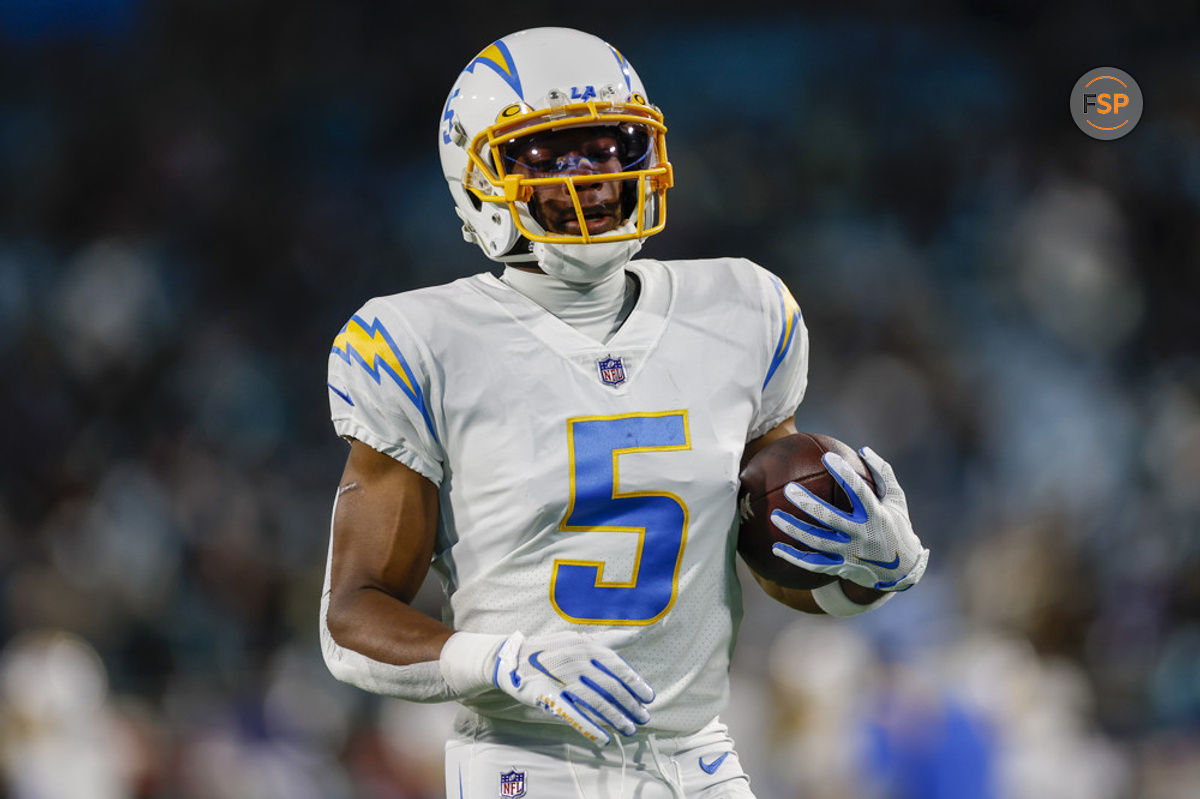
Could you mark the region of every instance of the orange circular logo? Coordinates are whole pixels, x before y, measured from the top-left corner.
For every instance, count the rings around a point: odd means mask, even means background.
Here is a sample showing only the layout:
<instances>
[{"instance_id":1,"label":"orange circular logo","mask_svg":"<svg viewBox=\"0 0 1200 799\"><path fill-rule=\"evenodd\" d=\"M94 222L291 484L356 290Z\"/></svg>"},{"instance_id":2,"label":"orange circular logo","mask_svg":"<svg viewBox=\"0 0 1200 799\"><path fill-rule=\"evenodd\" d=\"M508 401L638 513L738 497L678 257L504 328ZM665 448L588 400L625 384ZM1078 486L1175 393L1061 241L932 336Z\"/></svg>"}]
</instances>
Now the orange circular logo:
<instances>
[{"instance_id":1,"label":"orange circular logo","mask_svg":"<svg viewBox=\"0 0 1200 799\"><path fill-rule=\"evenodd\" d=\"M1088 71L1077 82L1070 97L1072 118L1082 131L1093 138L1103 140L1114 140L1127 135L1137 124L1142 114L1143 106L1142 94L1137 82L1127 73L1114 67L1102 67Z\"/></svg>"}]
</instances>

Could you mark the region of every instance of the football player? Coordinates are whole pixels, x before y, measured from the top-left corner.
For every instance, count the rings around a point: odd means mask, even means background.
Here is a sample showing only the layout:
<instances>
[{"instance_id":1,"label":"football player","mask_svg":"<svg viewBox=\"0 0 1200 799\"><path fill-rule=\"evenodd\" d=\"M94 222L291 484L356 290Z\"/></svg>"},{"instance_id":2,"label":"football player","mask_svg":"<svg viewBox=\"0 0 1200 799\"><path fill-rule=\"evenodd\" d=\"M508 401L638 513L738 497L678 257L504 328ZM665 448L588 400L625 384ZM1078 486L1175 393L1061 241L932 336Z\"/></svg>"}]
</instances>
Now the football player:
<instances>
[{"instance_id":1,"label":"football player","mask_svg":"<svg viewBox=\"0 0 1200 799\"><path fill-rule=\"evenodd\" d=\"M762 446L795 430L792 419L806 388L808 341L800 310L782 281L753 262L733 258L687 261L631 260L645 238L663 230L672 178L662 115L622 53L596 37L570 29L540 28L504 36L471 59L449 92L437 134L442 166L465 237L504 270L368 301L335 337L328 363L333 427L351 446L335 505L321 616L323 654L334 676L370 691L414 701L456 701L463 705L446 752L447 796L751 797L750 785L719 714L729 695L727 673L742 606L734 565L739 466ZM797 491L792 501L823 523L809 526L786 514L777 524L819 552L780 546L780 558L843 578L811 593L762 583L771 596L804 611L846 615L872 609L919 580L928 555L911 529L902 493L886 464L868 451L878 495L841 460L828 464L856 498L855 513L845 514ZM409 606L432 563L449 597L441 620ZM853 550L897 554L868 563L847 556Z\"/></svg>"}]
</instances>

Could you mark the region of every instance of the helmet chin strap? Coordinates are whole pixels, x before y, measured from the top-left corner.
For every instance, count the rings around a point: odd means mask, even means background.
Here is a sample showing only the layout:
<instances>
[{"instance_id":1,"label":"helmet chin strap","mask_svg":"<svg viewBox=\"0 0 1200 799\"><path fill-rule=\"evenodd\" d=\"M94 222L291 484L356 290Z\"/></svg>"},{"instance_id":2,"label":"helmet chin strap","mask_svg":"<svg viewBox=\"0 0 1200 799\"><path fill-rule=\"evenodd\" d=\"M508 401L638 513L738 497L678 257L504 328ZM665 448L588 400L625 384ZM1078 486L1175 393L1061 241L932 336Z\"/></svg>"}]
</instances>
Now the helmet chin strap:
<instances>
[{"instance_id":1,"label":"helmet chin strap","mask_svg":"<svg viewBox=\"0 0 1200 799\"><path fill-rule=\"evenodd\" d=\"M538 264L543 271L570 285L577 286L591 286L601 282L625 266L642 246L642 239L628 239L620 241L597 241L585 244L564 244L537 242L533 244L532 250ZM621 233L633 232L636 228L631 219L612 232Z\"/></svg>"}]
</instances>

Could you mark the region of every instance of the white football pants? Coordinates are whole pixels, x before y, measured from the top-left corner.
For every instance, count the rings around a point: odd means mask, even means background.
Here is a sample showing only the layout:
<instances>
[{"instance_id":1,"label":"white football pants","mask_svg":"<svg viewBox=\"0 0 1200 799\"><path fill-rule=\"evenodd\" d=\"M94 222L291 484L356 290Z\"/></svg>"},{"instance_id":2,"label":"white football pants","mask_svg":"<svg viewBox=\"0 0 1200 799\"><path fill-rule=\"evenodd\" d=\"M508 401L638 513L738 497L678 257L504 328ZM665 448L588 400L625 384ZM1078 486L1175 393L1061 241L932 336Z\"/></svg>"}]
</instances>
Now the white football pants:
<instances>
[{"instance_id":1,"label":"white football pants","mask_svg":"<svg viewBox=\"0 0 1200 799\"><path fill-rule=\"evenodd\" d=\"M715 719L693 736L663 737L648 734L626 739L617 732L606 747L598 748L581 743L509 738L494 732L484 736L452 738L445 747L447 799L652 799L755 799L725 726Z\"/></svg>"}]
</instances>

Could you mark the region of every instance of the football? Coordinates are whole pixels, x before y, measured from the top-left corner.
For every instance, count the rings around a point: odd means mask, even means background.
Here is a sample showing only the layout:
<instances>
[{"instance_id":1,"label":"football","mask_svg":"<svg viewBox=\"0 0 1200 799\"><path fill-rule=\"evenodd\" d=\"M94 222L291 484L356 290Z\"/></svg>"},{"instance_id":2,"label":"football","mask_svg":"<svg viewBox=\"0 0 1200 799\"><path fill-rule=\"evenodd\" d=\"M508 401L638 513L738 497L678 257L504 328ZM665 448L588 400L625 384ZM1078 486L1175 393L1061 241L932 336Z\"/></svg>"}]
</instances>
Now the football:
<instances>
[{"instance_id":1,"label":"football","mask_svg":"<svg viewBox=\"0 0 1200 799\"><path fill-rule=\"evenodd\" d=\"M796 433L774 441L755 454L747 463L740 475L739 504L740 524L738 533L737 550L747 565L758 575L786 588L810 590L833 581L837 577L807 571L772 554L773 543L782 542L802 550L812 550L775 527L768 517L777 508L805 521L815 521L785 498L783 487L790 482L798 482L816 496L848 512L852 509L849 498L825 467L821 459L826 452L837 452L874 488L870 471L854 449L835 438L817 433Z\"/></svg>"}]
</instances>

